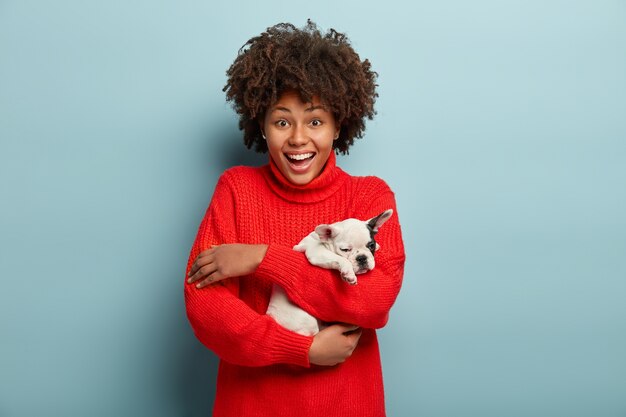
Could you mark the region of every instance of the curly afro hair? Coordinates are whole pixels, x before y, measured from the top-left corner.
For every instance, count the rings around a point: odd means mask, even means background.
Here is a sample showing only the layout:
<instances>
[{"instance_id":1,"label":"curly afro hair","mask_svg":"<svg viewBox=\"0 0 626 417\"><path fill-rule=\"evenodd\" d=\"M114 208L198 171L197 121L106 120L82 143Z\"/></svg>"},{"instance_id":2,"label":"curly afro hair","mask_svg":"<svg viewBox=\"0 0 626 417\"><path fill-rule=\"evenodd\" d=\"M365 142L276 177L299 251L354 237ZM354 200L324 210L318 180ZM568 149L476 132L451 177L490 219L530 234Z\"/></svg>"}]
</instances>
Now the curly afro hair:
<instances>
[{"instance_id":1,"label":"curly afro hair","mask_svg":"<svg viewBox=\"0 0 626 417\"><path fill-rule=\"evenodd\" d=\"M228 80L223 90L239 116L239 128L244 131L244 143L250 149L254 144L256 152L267 153L267 144L263 138L259 123L268 108L287 90L297 90L304 102L310 102L313 96L318 96L323 104L334 116L341 129L339 138L333 142L334 152L346 154L356 138L362 138L365 128L365 118L372 119L376 113L374 104L377 97L376 88L377 73L371 70L369 60L361 61L345 35L332 29L324 35L309 18L306 26L300 30L290 23L281 23L271 27L242 46L236 59L226 73Z\"/></svg>"}]
</instances>

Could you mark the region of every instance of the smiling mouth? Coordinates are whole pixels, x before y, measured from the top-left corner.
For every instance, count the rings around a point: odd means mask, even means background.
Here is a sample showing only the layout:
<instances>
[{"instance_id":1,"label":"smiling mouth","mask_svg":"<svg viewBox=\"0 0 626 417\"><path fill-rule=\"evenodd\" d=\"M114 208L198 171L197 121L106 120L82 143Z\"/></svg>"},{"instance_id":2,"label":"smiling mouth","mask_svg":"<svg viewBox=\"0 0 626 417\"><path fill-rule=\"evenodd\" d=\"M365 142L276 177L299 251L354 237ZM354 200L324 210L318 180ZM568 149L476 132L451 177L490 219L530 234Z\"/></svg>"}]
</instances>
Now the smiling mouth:
<instances>
[{"instance_id":1,"label":"smiling mouth","mask_svg":"<svg viewBox=\"0 0 626 417\"><path fill-rule=\"evenodd\" d=\"M307 153L293 154L289 154L285 153L284 155L290 167L295 171L305 171L311 164L316 155L314 152L309 152Z\"/></svg>"}]
</instances>

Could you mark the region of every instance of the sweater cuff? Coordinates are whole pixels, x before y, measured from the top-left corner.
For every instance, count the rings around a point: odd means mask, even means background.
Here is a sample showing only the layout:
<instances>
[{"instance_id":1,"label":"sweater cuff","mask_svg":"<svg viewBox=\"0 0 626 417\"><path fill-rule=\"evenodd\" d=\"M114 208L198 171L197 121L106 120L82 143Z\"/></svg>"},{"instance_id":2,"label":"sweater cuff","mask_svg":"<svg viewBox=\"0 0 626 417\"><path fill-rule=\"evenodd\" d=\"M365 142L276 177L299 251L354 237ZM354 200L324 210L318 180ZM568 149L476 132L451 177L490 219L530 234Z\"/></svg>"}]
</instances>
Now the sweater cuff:
<instances>
[{"instance_id":1,"label":"sweater cuff","mask_svg":"<svg viewBox=\"0 0 626 417\"><path fill-rule=\"evenodd\" d=\"M277 324L276 337L272 346L274 351L273 354L276 359L276 363L285 363L292 364L308 368L310 367L309 358L309 351L314 337L300 335L300 334L290 331Z\"/></svg>"},{"instance_id":2,"label":"sweater cuff","mask_svg":"<svg viewBox=\"0 0 626 417\"><path fill-rule=\"evenodd\" d=\"M293 255L299 253L294 251L290 248L273 244L269 244L264 258L255 271L256 276L277 284L284 288L292 286L289 277L296 276L302 271L297 262L293 262ZM276 338L273 344L278 362L294 364L305 367L310 367L309 358L309 351L314 337L304 336L289 330L276 323L277 330L276 334Z\"/></svg>"},{"instance_id":3,"label":"sweater cuff","mask_svg":"<svg viewBox=\"0 0 626 417\"><path fill-rule=\"evenodd\" d=\"M302 273L302 267L298 262L293 260L294 255L299 253L290 248L273 244L269 244L264 258L255 271L255 275L286 288L292 288L292 283L289 277L296 276Z\"/></svg>"}]
</instances>

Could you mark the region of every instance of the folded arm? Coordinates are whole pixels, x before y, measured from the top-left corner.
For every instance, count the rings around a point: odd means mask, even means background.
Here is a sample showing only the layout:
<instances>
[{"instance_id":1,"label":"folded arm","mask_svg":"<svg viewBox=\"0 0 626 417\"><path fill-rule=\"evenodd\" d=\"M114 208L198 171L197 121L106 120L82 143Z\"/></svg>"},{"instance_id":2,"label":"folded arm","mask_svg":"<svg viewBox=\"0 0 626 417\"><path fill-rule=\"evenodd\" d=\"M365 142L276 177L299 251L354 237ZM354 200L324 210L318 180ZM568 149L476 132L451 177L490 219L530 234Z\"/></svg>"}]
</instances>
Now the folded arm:
<instances>
[{"instance_id":1,"label":"folded arm","mask_svg":"<svg viewBox=\"0 0 626 417\"><path fill-rule=\"evenodd\" d=\"M238 287L238 280L234 278L199 290L195 285L186 283L184 290L187 316L197 338L221 358L231 363L247 366L261 366L282 363L309 366L309 350L313 339L287 330L275 322L273 318L259 314L237 297ZM213 245L235 242L234 206L232 193L225 179L221 177L217 185L210 205L201 224L194 244L191 251L187 267L188 272L199 253Z\"/></svg>"},{"instance_id":2,"label":"folded arm","mask_svg":"<svg viewBox=\"0 0 626 417\"><path fill-rule=\"evenodd\" d=\"M381 249L375 253L376 266L373 270L359 276L358 285L349 285L342 280L337 271L324 269L310 264L304 254L293 250L289 247L270 244L263 260L254 275L271 280L283 287L293 302L314 316L324 321L333 322L337 321L354 324L366 328L381 328L386 324L389 312L397 297L401 286L404 268L405 255L394 195L388 188L382 193L366 208L357 212L356 217L363 220L373 217L390 208L394 209L394 214L381 228L375 238Z\"/></svg>"}]
</instances>

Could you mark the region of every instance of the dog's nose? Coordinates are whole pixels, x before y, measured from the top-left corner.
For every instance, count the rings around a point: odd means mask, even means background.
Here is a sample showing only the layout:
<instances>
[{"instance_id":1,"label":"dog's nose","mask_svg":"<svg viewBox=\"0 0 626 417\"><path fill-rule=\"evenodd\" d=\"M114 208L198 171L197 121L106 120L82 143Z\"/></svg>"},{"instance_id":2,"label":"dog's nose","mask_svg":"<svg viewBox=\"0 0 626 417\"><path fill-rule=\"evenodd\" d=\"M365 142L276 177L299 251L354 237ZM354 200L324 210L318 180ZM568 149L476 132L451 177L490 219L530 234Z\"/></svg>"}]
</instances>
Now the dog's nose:
<instances>
[{"instance_id":1,"label":"dog's nose","mask_svg":"<svg viewBox=\"0 0 626 417\"><path fill-rule=\"evenodd\" d=\"M366 264L367 262L367 256L365 255L359 255L356 257L356 261L360 264Z\"/></svg>"}]
</instances>

